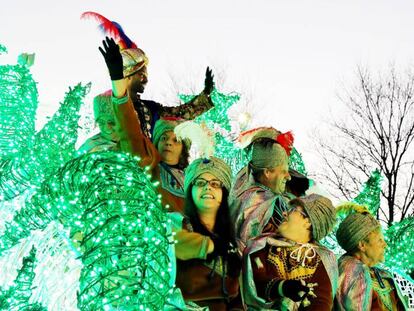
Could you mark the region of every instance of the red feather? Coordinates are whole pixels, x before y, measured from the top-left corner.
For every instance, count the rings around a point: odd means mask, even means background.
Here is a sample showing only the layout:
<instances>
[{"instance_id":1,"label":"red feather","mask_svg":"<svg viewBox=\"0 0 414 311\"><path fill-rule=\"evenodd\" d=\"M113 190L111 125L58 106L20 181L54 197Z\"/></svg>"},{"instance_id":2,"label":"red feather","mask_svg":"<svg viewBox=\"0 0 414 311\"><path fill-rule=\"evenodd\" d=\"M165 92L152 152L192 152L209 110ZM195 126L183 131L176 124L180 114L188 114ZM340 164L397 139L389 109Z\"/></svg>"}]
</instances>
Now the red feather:
<instances>
[{"instance_id":1,"label":"red feather","mask_svg":"<svg viewBox=\"0 0 414 311\"><path fill-rule=\"evenodd\" d=\"M290 156L291 150L293 149L293 145L294 139L292 132L288 132L280 134L276 137L276 141L284 148L288 156Z\"/></svg>"},{"instance_id":2,"label":"red feather","mask_svg":"<svg viewBox=\"0 0 414 311\"><path fill-rule=\"evenodd\" d=\"M93 19L99 22L100 24L99 26L104 33L112 37L117 41L118 45L120 45L121 49L130 48L137 48L136 44L129 39L123 31L119 24L113 22L108 19L99 13L89 11L85 12L81 15L81 19Z\"/></svg>"},{"instance_id":3,"label":"red feather","mask_svg":"<svg viewBox=\"0 0 414 311\"><path fill-rule=\"evenodd\" d=\"M273 139L277 136L280 132L275 129L272 127L261 127L249 130L248 130L241 133L237 139L240 147L244 148L251 144L253 140L254 140L261 137L265 137Z\"/></svg>"}]
</instances>

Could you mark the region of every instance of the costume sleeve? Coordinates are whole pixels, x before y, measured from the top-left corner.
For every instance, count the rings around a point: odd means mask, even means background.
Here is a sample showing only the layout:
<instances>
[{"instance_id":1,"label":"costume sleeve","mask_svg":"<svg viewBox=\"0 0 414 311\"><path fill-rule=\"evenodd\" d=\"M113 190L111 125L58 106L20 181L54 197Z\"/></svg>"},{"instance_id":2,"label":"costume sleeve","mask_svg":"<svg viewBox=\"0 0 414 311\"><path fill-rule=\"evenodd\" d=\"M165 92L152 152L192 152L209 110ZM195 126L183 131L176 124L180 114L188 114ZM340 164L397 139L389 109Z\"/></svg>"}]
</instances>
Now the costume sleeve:
<instances>
[{"instance_id":1,"label":"costume sleeve","mask_svg":"<svg viewBox=\"0 0 414 311\"><path fill-rule=\"evenodd\" d=\"M319 264L312 278L312 282L319 284L314 288L314 292L317 297L308 299L312 302L310 306L303 310L310 311L328 311L332 310L333 306L333 301L332 288L330 280L326 270L323 264Z\"/></svg>"},{"instance_id":2,"label":"costume sleeve","mask_svg":"<svg viewBox=\"0 0 414 311\"><path fill-rule=\"evenodd\" d=\"M339 279L339 286L336 297L336 306L338 310L355 311L362 311L371 310L372 296L372 285L370 279L369 272L365 273L364 269L356 269L353 271L344 271L340 274Z\"/></svg>"},{"instance_id":3,"label":"costume sleeve","mask_svg":"<svg viewBox=\"0 0 414 311\"><path fill-rule=\"evenodd\" d=\"M160 117L171 116L178 117L189 120L193 119L212 108L214 106L211 100L210 96L208 96L202 92L197 96L193 98L190 102L177 106L171 107L165 106L161 106L159 111Z\"/></svg>"},{"instance_id":4,"label":"costume sleeve","mask_svg":"<svg viewBox=\"0 0 414 311\"><path fill-rule=\"evenodd\" d=\"M120 147L123 152L128 152L141 158L139 165L143 167L148 166L152 169L159 163L160 157L158 152L150 140L146 137L142 131L139 120L130 98L126 103L116 103L117 99L112 98L114 105L113 107L117 125L116 125L120 140Z\"/></svg>"},{"instance_id":5,"label":"costume sleeve","mask_svg":"<svg viewBox=\"0 0 414 311\"><path fill-rule=\"evenodd\" d=\"M242 253L247 246L252 239L261 235L262 235L264 229L272 215L274 199L267 199L263 191L257 191L248 196L243 197L241 201L240 215L238 216L240 225L239 229L236 234L239 249Z\"/></svg>"},{"instance_id":6,"label":"costume sleeve","mask_svg":"<svg viewBox=\"0 0 414 311\"><path fill-rule=\"evenodd\" d=\"M176 257L181 260L198 259L206 259L207 255L208 247L210 238L195 232L191 232L185 229L181 229L183 230L176 231L175 239L177 242L175 245L175 249Z\"/></svg>"},{"instance_id":7,"label":"costume sleeve","mask_svg":"<svg viewBox=\"0 0 414 311\"><path fill-rule=\"evenodd\" d=\"M272 301L277 297L270 297L268 289L275 285L281 279L273 278L271 277L275 276L268 270L268 265L266 262L268 251L268 247L267 247L259 251L250 255L254 281L256 287L257 295L263 299L267 301Z\"/></svg>"}]
</instances>

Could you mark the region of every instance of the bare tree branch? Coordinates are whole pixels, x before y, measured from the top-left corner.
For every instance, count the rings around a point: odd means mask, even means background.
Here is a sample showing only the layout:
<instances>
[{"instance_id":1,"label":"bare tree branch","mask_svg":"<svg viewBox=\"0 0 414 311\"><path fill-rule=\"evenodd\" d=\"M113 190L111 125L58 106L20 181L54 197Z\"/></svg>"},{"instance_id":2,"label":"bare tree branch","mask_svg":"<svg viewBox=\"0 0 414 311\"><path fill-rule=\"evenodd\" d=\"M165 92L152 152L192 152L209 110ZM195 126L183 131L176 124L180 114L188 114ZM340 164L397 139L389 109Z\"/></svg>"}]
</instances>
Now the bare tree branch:
<instances>
[{"instance_id":1,"label":"bare tree branch","mask_svg":"<svg viewBox=\"0 0 414 311\"><path fill-rule=\"evenodd\" d=\"M367 69L361 67L357 68L357 83L350 88L344 89L340 99L347 109L347 113L339 117L332 117L333 121L329 122L332 139L327 139L326 135L319 137L316 141L318 152L324 164L324 172L316 174L334 188L329 191L335 193L337 198L351 199L357 195L363 181L367 179L374 169L379 169L384 177L384 183L381 193L385 203L380 208L379 214L390 226L398 215L400 221L413 214L414 194L414 74L410 72L403 76L397 73L395 68L391 68L387 74L374 79Z\"/></svg>"}]
</instances>

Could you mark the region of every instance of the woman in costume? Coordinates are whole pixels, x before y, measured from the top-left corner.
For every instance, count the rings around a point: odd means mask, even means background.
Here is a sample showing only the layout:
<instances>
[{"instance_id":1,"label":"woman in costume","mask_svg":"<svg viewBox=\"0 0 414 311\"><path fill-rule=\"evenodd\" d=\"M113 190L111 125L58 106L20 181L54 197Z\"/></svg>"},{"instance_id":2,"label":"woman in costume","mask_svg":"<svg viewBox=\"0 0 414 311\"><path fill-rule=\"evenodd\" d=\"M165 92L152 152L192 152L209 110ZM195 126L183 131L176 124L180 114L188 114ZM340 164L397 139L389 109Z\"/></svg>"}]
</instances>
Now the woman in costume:
<instances>
[{"instance_id":1,"label":"woman in costume","mask_svg":"<svg viewBox=\"0 0 414 311\"><path fill-rule=\"evenodd\" d=\"M369 311L370 310L408 310L407 304L391 274L387 271L374 267L379 263L384 261L384 255L386 246L380 224L363 206L354 205L350 207L356 211L347 216L339 226L336 235L338 243L346 252L338 261L339 269L339 282L335 302L335 310ZM344 208L344 206L337 208Z\"/></svg>"},{"instance_id":2,"label":"woman in costume","mask_svg":"<svg viewBox=\"0 0 414 311\"><path fill-rule=\"evenodd\" d=\"M223 160L214 157L208 159L198 159L192 162L186 170L185 183L185 216L181 226L189 231L203 235L206 240L210 239L214 241L214 249L212 253L194 256L194 251L186 247L180 252L177 251L177 287L181 289L184 299L192 301L201 306L208 306L212 311L229 310L241 310L238 279L241 266L236 250L233 233L231 228L227 198L231 184L231 169ZM183 248L182 241L178 235L177 239L176 250ZM202 256L206 259L198 259Z\"/></svg>"}]
</instances>

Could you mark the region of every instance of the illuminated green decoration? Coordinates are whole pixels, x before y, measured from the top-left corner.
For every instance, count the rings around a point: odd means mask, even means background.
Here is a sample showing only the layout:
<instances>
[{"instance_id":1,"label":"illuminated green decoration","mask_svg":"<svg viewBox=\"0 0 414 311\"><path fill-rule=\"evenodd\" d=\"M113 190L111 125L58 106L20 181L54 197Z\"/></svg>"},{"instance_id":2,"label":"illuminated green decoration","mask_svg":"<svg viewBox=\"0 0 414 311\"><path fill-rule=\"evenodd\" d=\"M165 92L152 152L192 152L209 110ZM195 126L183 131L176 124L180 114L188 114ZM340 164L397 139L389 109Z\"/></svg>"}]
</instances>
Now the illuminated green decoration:
<instances>
[{"instance_id":1,"label":"illuminated green decoration","mask_svg":"<svg viewBox=\"0 0 414 311\"><path fill-rule=\"evenodd\" d=\"M381 184L382 176L378 170L374 170L368 180L364 183L361 191L351 202L361 205L366 206L371 214L375 215L380 205L380 198ZM337 242L335 234L338 227L342 220L351 213L356 211L352 208L337 212L337 219L336 224L332 232L321 241L321 243L333 251L338 256L342 255L344 251Z\"/></svg>"},{"instance_id":2,"label":"illuminated green decoration","mask_svg":"<svg viewBox=\"0 0 414 311\"><path fill-rule=\"evenodd\" d=\"M289 168L292 169L293 169L302 174L305 176L307 176L307 172L301 155L297 150L296 148L293 148L290 155L289 160Z\"/></svg>"},{"instance_id":3,"label":"illuminated green decoration","mask_svg":"<svg viewBox=\"0 0 414 311\"><path fill-rule=\"evenodd\" d=\"M23 263L22 267L19 271L13 285L6 290L2 290L0 287L0 310L18 311L22 310L33 311L46 311L47 309L41 305L36 303L29 303L32 291L32 283L35 276L34 270L35 266L36 256L36 250L33 246L28 256L23 258Z\"/></svg>"},{"instance_id":4,"label":"illuminated green decoration","mask_svg":"<svg viewBox=\"0 0 414 311\"><path fill-rule=\"evenodd\" d=\"M35 81L34 81L30 72L26 66L16 65L5 65L0 67L0 158L2 159L15 157L23 153L28 149L34 147L35 123L35 118L38 101L38 95Z\"/></svg>"},{"instance_id":5,"label":"illuminated green decoration","mask_svg":"<svg viewBox=\"0 0 414 311\"><path fill-rule=\"evenodd\" d=\"M12 222L6 224L6 231L0 239L0 254L17 244L20 239L26 237L35 229L43 229L53 220L57 220L70 230L70 234L81 255L83 266L80 278L80 291L78 297L78 306L80 310L110 310L115 307L124 310L161 310L172 291L171 278L171 260L168 254L171 238L167 233L170 224L158 194L147 173L137 165L138 158L132 158L127 155L109 152L86 154L70 161L44 182L28 204L17 213Z\"/></svg>"},{"instance_id":6,"label":"illuminated green decoration","mask_svg":"<svg viewBox=\"0 0 414 311\"><path fill-rule=\"evenodd\" d=\"M9 80L10 84L1 94L0 108L1 116L8 120L0 120L6 125L2 128L8 130L0 133L1 144L11 148L5 147L3 157L0 161L0 197L9 200L20 194L27 188L40 185L44 178L62 166L75 156L75 146L77 135L80 105L83 103L83 99L90 90L90 84L83 86L79 84L67 92L64 100L60 107L49 122L38 133L34 134L34 118L37 105L37 92L33 81L25 66L14 66L12 72L16 73L16 80ZM22 91L18 93L8 93L9 88L19 88L20 84ZM32 91L33 95L29 96L28 88L23 85L29 85L33 87ZM26 80L17 78L26 72L28 77ZM26 106L31 108L21 109L17 108ZM21 71L14 71L17 67Z\"/></svg>"},{"instance_id":7,"label":"illuminated green decoration","mask_svg":"<svg viewBox=\"0 0 414 311\"><path fill-rule=\"evenodd\" d=\"M414 217L408 217L402 221L394 224L386 230L385 236L388 245L386 253L386 265L389 267L394 267L399 269L407 273L410 273L414 271L414 257L412 251L414 243Z\"/></svg>"},{"instance_id":8,"label":"illuminated green decoration","mask_svg":"<svg viewBox=\"0 0 414 311\"><path fill-rule=\"evenodd\" d=\"M35 117L38 104L38 96L36 84L31 75L28 67L19 65L5 65L0 67L0 201L14 198L28 187L28 173L24 167L25 160L21 156L33 147L35 140Z\"/></svg>"},{"instance_id":9,"label":"illuminated green decoration","mask_svg":"<svg viewBox=\"0 0 414 311\"><path fill-rule=\"evenodd\" d=\"M44 127L36 134L34 148L29 157L36 162L41 167L42 173L46 176L57 169L61 167L75 156L76 151L75 146L77 140L78 122L80 117L79 112L80 107L83 103L83 100L90 90L91 82L84 86L79 83L74 88L70 88L59 108L50 121L46 123Z\"/></svg>"},{"instance_id":10,"label":"illuminated green decoration","mask_svg":"<svg viewBox=\"0 0 414 311\"><path fill-rule=\"evenodd\" d=\"M237 137L240 133L235 133L235 131L232 127L228 112L230 108L240 100L240 95L235 93L223 94L214 89L211 95L211 98L215 107L199 116L194 120L198 123L203 123L214 133L215 143L215 149L214 156L218 157L226 161L232 168L232 172L237 172L248 163L250 159L250 155L238 147L234 142ZM304 163L301 156L294 147L290 156L290 162L289 167L298 171L306 176L307 174ZM180 100L187 102L193 99L196 95L179 95ZM238 118L239 119L245 115L241 114Z\"/></svg>"},{"instance_id":11,"label":"illuminated green decoration","mask_svg":"<svg viewBox=\"0 0 414 311\"><path fill-rule=\"evenodd\" d=\"M194 120L198 123L202 123L206 125L214 135L215 147L214 156L221 158L229 164L232 168L233 172L237 172L241 168L248 162L247 157L243 151L235 145L234 141L235 135L232 131L228 111L233 105L239 101L240 95L235 93L227 94L229 95L223 94L214 89L211 95L211 99L214 104L214 108L213 108L199 116ZM179 97L182 101L187 102L194 98L194 95L179 95Z\"/></svg>"},{"instance_id":12,"label":"illuminated green decoration","mask_svg":"<svg viewBox=\"0 0 414 311\"><path fill-rule=\"evenodd\" d=\"M31 186L38 186L46 176L74 157L79 117L79 110L84 98L90 89L90 84L84 86L80 84L70 89L60 107L53 117L43 128L39 133L35 134L35 119L38 102L38 95L36 84L27 66L17 65L5 65L0 67L0 200L11 200Z\"/></svg>"},{"instance_id":13,"label":"illuminated green decoration","mask_svg":"<svg viewBox=\"0 0 414 311\"><path fill-rule=\"evenodd\" d=\"M374 170L366 183L364 183L362 191L353 200L355 203L367 206L371 214L375 215L380 206L381 190L381 183L383 178L379 170Z\"/></svg>"},{"instance_id":14,"label":"illuminated green decoration","mask_svg":"<svg viewBox=\"0 0 414 311\"><path fill-rule=\"evenodd\" d=\"M4 45L0 44L0 56L2 54L6 54L7 53L7 49Z\"/></svg>"}]
</instances>

